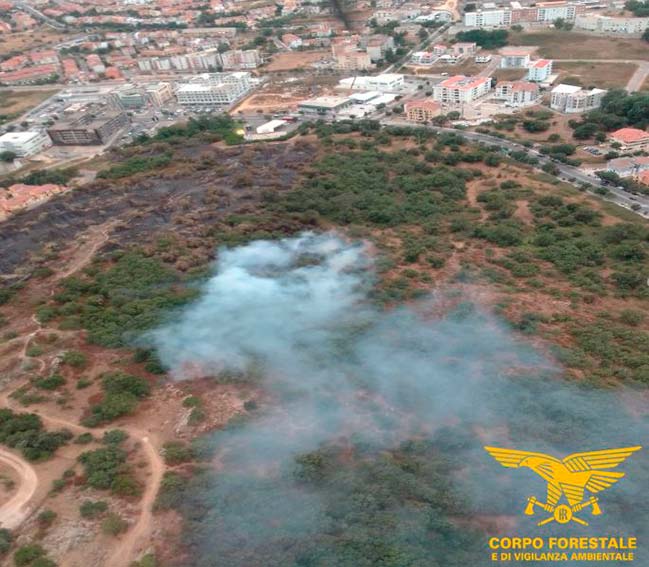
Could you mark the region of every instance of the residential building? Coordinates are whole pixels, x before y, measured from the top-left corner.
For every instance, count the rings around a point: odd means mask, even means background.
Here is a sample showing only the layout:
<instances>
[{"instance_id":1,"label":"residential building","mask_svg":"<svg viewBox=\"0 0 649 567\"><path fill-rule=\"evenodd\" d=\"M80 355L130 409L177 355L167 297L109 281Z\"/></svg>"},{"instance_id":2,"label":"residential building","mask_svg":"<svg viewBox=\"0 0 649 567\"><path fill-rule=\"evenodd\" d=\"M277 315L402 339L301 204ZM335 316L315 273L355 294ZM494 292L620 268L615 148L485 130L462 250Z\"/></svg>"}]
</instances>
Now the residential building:
<instances>
[{"instance_id":1,"label":"residential building","mask_svg":"<svg viewBox=\"0 0 649 567\"><path fill-rule=\"evenodd\" d=\"M530 50L525 48L518 48L515 47L511 48L503 48L501 51L501 56L500 68L525 68L529 67L531 58Z\"/></svg>"},{"instance_id":2,"label":"residential building","mask_svg":"<svg viewBox=\"0 0 649 567\"><path fill-rule=\"evenodd\" d=\"M463 57L473 55L477 52L477 44L474 42L459 42L452 45L452 50L453 54L457 57Z\"/></svg>"},{"instance_id":3,"label":"residential building","mask_svg":"<svg viewBox=\"0 0 649 567\"><path fill-rule=\"evenodd\" d=\"M607 171L615 173L621 177L626 177L637 176L641 173L645 172L649 172L649 157L623 157L614 159L607 161Z\"/></svg>"},{"instance_id":4,"label":"residential building","mask_svg":"<svg viewBox=\"0 0 649 567\"><path fill-rule=\"evenodd\" d=\"M566 21L574 21L579 9L585 10L585 6L579 6L575 3L558 1L556 2L541 2L536 4L537 12L536 22L552 23L558 19L562 19Z\"/></svg>"},{"instance_id":5,"label":"residential building","mask_svg":"<svg viewBox=\"0 0 649 567\"><path fill-rule=\"evenodd\" d=\"M612 33L630 35L641 35L649 26L649 17L614 17L588 13L590 14L578 14L575 20L575 28L596 32L605 33Z\"/></svg>"},{"instance_id":6,"label":"residential building","mask_svg":"<svg viewBox=\"0 0 649 567\"><path fill-rule=\"evenodd\" d=\"M395 49L394 39L391 36L380 34L371 36L364 40L361 40L361 47L364 47L370 59L370 61L374 63L383 60L387 51Z\"/></svg>"},{"instance_id":7,"label":"residential building","mask_svg":"<svg viewBox=\"0 0 649 567\"><path fill-rule=\"evenodd\" d=\"M497 10L493 10L469 12L464 14L464 26L468 27L485 28L508 27L512 24L512 11L508 9L499 9Z\"/></svg>"},{"instance_id":8,"label":"residential building","mask_svg":"<svg viewBox=\"0 0 649 567\"><path fill-rule=\"evenodd\" d=\"M224 105L234 103L251 89L250 73L244 72L234 72L232 73L217 73L205 74L190 82L179 85L176 91L176 96L179 104L188 105Z\"/></svg>"},{"instance_id":9,"label":"residential building","mask_svg":"<svg viewBox=\"0 0 649 567\"><path fill-rule=\"evenodd\" d=\"M551 108L566 113L579 113L595 109L599 107L606 91L601 89L596 89L586 90L574 85L558 84L551 92Z\"/></svg>"},{"instance_id":10,"label":"residential building","mask_svg":"<svg viewBox=\"0 0 649 567\"><path fill-rule=\"evenodd\" d=\"M297 49L303 45L302 39L298 35L287 33L282 35L281 39L283 44L290 49L293 50Z\"/></svg>"},{"instance_id":11,"label":"residential building","mask_svg":"<svg viewBox=\"0 0 649 567\"><path fill-rule=\"evenodd\" d=\"M552 68L553 64L552 60L544 59L533 61L529 64L527 79L534 82L543 82L547 80L552 73Z\"/></svg>"},{"instance_id":12,"label":"residential building","mask_svg":"<svg viewBox=\"0 0 649 567\"><path fill-rule=\"evenodd\" d=\"M262 61L258 49L251 49L249 50L232 50L221 54L222 66L224 70L249 69L253 69L259 66Z\"/></svg>"},{"instance_id":13,"label":"residential building","mask_svg":"<svg viewBox=\"0 0 649 567\"><path fill-rule=\"evenodd\" d=\"M609 134L608 138L610 142L620 144L620 149L625 152L645 151L649 150L649 132L640 129L626 127L628 128L622 128Z\"/></svg>"},{"instance_id":14,"label":"residential building","mask_svg":"<svg viewBox=\"0 0 649 567\"><path fill-rule=\"evenodd\" d=\"M517 107L533 105L537 103L540 95L540 91L539 86L534 83L525 81L501 81L497 83L495 91L495 99L504 100L507 105Z\"/></svg>"},{"instance_id":15,"label":"residential building","mask_svg":"<svg viewBox=\"0 0 649 567\"><path fill-rule=\"evenodd\" d=\"M439 57L432 52L423 51L412 53L410 62L416 65L432 65L437 59Z\"/></svg>"},{"instance_id":16,"label":"residential building","mask_svg":"<svg viewBox=\"0 0 649 567\"><path fill-rule=\"evenodd\" d=\"M551 25L559 18L573 23L577 15L586 12L586 5L570 2L557 1L553 2L542 2L532 6L524 7L516 2L512 2L512 8L496 8L485 4L486 9L464 14L464 23L465 27L488 28L508 27L513 24L528 23Z\"/></svg>"},{"instance_id":17,"label":"residential building","mask_svg":"<svg viewBox=\"0 0 649 567\"><path fill-rule=\"evenodd\" d=\"M52 144L46 133L37 131L27 131L25 132L10 132L0 136L0 152L12 152L19 157L28 157L37 154Z\"/></svg>"},{"instance_id":18,"label":"residential building","mask_svg":"<svg viewBox=\"0 0 649 567\"><path fill-rule=\"evenodd\" d=\"M348 107L352 104L351 100L345 97L331 96L323 96L303 101L298 104L298 111L308 115L313 115L333 117L340 111Z\"/></svg>"},{"instance_id":19,"label":"residential building","mask_svg":"<svg viewBox=\"0 0 649 567\"><path fill-rule=\"evenodd\" d=\"M440 103L432 100L418 100L407 102L404 106L404 111L408 120L418 122L427 122L431 120L435 117L441 114L442 111Z\"/></svg>"},{"instance_id":20,"label":"residential building","mask_svg":"<svg viewBox=\"0 0 649 567\"><path fill-rule=\"evenodd\" d=\"M445 80L434 86L433 91L433 97L435 101L450 104L459 104L471 102L487 94L491 87L491 77L469 77L462 75L456 75Z\"/></svg>"},{"instance_id":21,"label":"residential building","mask_svg":"<svg viewBox=\"0 0 649 567\"><path fill-rule=\"evenodd\" d=\"M47 132L55 145L101 145L107 143L113 135L129 123L129 119L125 112L118 111L112 112L104 112L97 115L90 108L80 117L62 121L49 128Z\"/></svg>"},{"instance_id":22,"label":"residential building","mask_svg":"<svg viewBox=\"0 0 649 567\"><path fill-rule=\"evenodd\" d=\"M365 70L372 69L374 66L368 52L354 47L343 47L335 49L334 53L336 61L336 65L339 69L352 71L359 70Z\"/></svg>"},{"instance_id":23,"label":"residential building","mask_svg":"<svg viewBox=\"0 0 649 567\"><path fill-rule=\"evenodd\" d=\"M0 73L0 83L10 84L31 84L47 82L54 82L60 71L60 66L53 64L46 64L19 69L12 71Z\"/></svg>"},{"instance_id":24,"label":"residential building","mask_svg":"<svg viewBox=\"0 0 649 567\"><path fill-rule=\"evenodd\" d=\"M485 64L483 63L488 63L492 60L492 56L488 54L484 55L477 55L475 58L475 62L478 63Z\"/></svg>"}]
</instances>

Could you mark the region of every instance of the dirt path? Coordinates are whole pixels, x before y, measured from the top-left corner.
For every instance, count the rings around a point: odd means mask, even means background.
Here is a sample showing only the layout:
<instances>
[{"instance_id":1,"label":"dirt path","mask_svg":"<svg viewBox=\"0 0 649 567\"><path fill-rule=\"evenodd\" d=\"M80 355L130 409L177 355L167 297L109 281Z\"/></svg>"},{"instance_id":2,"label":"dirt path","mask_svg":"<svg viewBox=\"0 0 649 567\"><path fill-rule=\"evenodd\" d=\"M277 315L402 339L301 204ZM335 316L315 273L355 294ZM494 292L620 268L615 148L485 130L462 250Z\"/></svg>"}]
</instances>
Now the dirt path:
<instances>
[{"instance_id":1,"label":"dirt path","mask_svg":"<svg viewBox=\"0 0 649 567\"><path fill-rule=\"evenodd\" d=\"M152 440L151 433L128 426L119 427L140 444L148 462L150 470L140 504L141 509L138 519L123 537L117 541L105 565L109 567L122 567L129 564L146 546L146 536L150 533L153 521L152 510L165 469L164 462ZM38 487L39 481L35 470L25 461L16 455L0 447L0 460L15 470L20 478L20 485L16 494L0 508L0 525L14 530L24 522L34 509L34 503L30 504ZM86 242L78 247L69 264L53 280L58 281L71 275L89 263L96 252L108 239L110 230L116 224L112 221L94 228ZM88 428L63 418L49 415L40 410L31 411L39 416L45 425L51 428L66 428L76 433L90 433L97 437L115 427L101 428ZM21 338L24 342L20 355L21 360L31 360L27 355L28 343L42 331L42 326L33 315L31 319L34 328ZM23 408L12 408L13 402L8 391L0 393L0 406L21 411ZM48 367L45 361L39 360L41 373Z\"/></svg>"},{"instance_id":2,"label":"dirt path","mask_svg":"<svg viewBox=\"0 0 649 567\"><path fill-rule=\"evenodd\" d=\"M33 497L38 485L38 479L35 470L27 461L3 448L0 448L0 461L15 470L20 479L20 484L16 493L4 505L0 507L0 526L10 530L14 529L27 519L33 510L29 505Z\"/></svg>"}]
</instances>

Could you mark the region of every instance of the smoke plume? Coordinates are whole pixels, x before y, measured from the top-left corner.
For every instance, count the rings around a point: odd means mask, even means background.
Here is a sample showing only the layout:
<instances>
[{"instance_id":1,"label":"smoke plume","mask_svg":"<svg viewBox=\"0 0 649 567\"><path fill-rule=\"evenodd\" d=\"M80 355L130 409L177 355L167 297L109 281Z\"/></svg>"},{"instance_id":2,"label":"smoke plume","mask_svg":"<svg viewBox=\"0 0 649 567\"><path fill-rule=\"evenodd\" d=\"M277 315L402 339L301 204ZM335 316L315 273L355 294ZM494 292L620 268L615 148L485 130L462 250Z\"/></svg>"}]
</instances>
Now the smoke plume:
<instances>
[{"instance_id":1,"label":"smoke plume","mask_svg":"<svg viewBox=\"0 0 649 567\"><path fill-rule=\"evenodd\" d=\"M464 517L511 516L518 534L535 534L535 523L521 514L527 497L533 493L545 500L545 483L531 472L503 469L483 451L483 444L545 452L561 457L574 452L642 444L647 432L646 420L630 414L620 392L598 391L564 381L559 366L516 335L506 323L461 297L450 311L442 309L450 294L462 294L462 289L440 291L415 304L385 311L370 302L375 281L371 254L362 243L347 241L334 234L306 234L278 241L260 241L220 251L211 278L203 285L201 297L149 337L176 380L209 375L256 381L273 403L263 404L243 425L213 434L209 440L216 453L217 470L212 483L196 488L196 500L204 509L189 539L194 565L300 565L351 564L335 550L324 563L299 561L305 542L328 535L338 493L328 485L307 486L297 483L292 475L298 455L335 445L365 447L376 456L415 440L429 440L462 472L448 479L454 492L468 501ZM649 501L641 498L647 481L647 461L642 452L623 465L628 477L609 490L601 503L604 511L588 528L571 524L562 528L562 535L646 535ZM384 537L407 550L420 526L416 510L402 505L400 525L417 527L389 530ZM452 558L461 556L463 544L447 540L429 544L452 566ZM633 515L624 511L635 505Z\"/></svg>"}]
</instances>

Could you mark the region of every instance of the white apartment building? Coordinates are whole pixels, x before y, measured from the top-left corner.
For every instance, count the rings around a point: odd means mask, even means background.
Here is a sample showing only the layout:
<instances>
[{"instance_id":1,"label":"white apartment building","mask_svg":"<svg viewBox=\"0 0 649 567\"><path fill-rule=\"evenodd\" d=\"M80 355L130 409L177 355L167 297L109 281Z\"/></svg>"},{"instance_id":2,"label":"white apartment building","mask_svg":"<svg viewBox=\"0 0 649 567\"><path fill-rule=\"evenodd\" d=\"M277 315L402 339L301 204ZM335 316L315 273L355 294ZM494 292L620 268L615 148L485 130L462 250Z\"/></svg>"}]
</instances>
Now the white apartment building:
<instances>
[{"instance_id":1,"label":"white apartment building","mask_svg":"<svg viewBox=\"0 0 649 567\"><path fill-rule=\"evenodd\" d=\"M501 27L510 26L512 22L512 14L511 10L505 9L496 10L469 12L464 14L464 25L467 27Z\"/></svg>"},{"instance_id":2,"label":"white apartment building","mask_svg":"<svg viewBox=\"0 0 649 567\"><path fill-rule=\"evenodd\" d=\"M537 21L542 22L551 23L558 19L563 19L567 21L574 21L577 13L577 8L575 4L558 2L542 2L537 4Z\"/></svg>"},{"instance_id":3,"label":"white apartment building","mask_svg":"<svg viewBox=\"0 0 649 567\"><path fill-rule=\"evenodd\" d=\"M614 17L592 14L581 14L576 16L575 23L575 28L604 33L615 33L633 35L641 35L649 26L649 17Z\"/></svg>"},{"instance_id":4,"label":"white apartment building","mask_svg":"<svg viewBox=\"0 0 649 567\"><path fill-rule=\"evenodd\" d=\"M49 137L45 132L30 131L24 132L10 132L0 136L0 152L12 152L19 157L28 157L37 154L47 147L51 145L51 141Z\"/></svg>"},{"instance_id":5,"label":"white apartment building","mask_svg":"<svg viewBox=\"0 0 649 567\"><path fill-rule=\"evenodd\" d=\"M512 49L508 50L503 50L500 65L501 68L525 68L529 67L531 58L530 54L528 50L519 50Z\"/></svg>"},{"instance_id":6,"label":"white apartment building","mask_svg":"<svg viewBox=\"0 0 649 567\"><path fill-rule=\"evenodd\" d=\"M501 81L497 83L495 91L495 98L503 101L510 106L517 107L533 105L537 103L540 95L540 88L534 83L523 81Z\"/></svg>"},{"instance_id":7,"label":"white apartment building","mask_svg":"<svg viewBox=\"0 0 649 567\"><path fill-rule=\"evenodd\" d=\"M545 82L552 73L553 60L541 59L530 63L528 70L527 80L535 82Z\"/></svg>"},{"instance_id":8,"label":"white apartment building","mask_svg":"<svg viewBox=\"0 0 649 567\"><path fill-rule=\"evenodd\" d=\"M222 66L224 70L247 69L253 69L259 66L262 61L258 50L254 49L249 50L232 50L221 54Z\"/></svg>"},{"instance_id":9,"label":"white apartment building","mask_svg":"<svg viewBox=\"0 0 649 567\"><path fill-rule=\"evenodd\" d=\"M445 80L434 86L433 91L433 99L438 102L449 104L458 104L469 103L487 94L491 87L491 77L469 77L461 75L456 75Z\"/></svg>"},{"instance_id":10,"label":"white apartment building","mask_svg":"<svg viewBox=\"0 0 649 567\"><path fill-rule=\"evenodd\" d=\"M177 89L176 96L179 104L188 105L221 105L233 103L250 90L250 73L244 72L237 72L233 73L218 73L206 74L189 83L180 84Z\"/></svg>"},{"instance_id":11,"label":"white apartment building","mask_svg":"<svg viewBox=\"0 0 649 567\"><path fill-rule=\"evenodd\" d=\"M595 88L590 90L585 90L577 86L562 84L558 84L551 92L551 108L566 113L580 113L598 108L601 104L602 99L607 91Z\"/></svg>"}]
</instances>

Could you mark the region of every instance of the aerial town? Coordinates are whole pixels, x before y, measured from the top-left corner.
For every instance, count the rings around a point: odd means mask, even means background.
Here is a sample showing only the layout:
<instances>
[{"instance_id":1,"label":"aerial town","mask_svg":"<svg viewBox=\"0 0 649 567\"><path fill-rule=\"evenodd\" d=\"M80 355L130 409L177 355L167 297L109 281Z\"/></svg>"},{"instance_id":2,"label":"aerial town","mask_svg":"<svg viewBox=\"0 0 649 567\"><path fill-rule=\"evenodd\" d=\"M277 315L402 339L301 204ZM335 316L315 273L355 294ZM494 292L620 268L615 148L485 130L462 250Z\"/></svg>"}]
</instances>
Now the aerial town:
<instances>
[{"instance_id":1,"label":"aerial town","mask_svg":"<svg viewBox=\"0 0 649 567\"><path fill-rule=\"evenodd\" d=\"M642 160L632 169L620 168L618 160L649 150L649 136L643 128L612 131L602 139L562 137L568 123L599 107L608 91L622 89L632 93L649 90L647 54L649 17L633 3L587 0L522 3L401 2L397 0L373 2L354 1L342 10L330 3L291 1L281 3L176 1L3 2L0 14L0 104L0 147L5 175L23 168L77 166L109 149L151 134L183 118L223 111L241 120L247 140L281 138L311 119L331 121L373 119L388 123L432 124L476 132L505 124L538 113L537 123L552 125L548 133L574 144L584 180L602 170L646 182ZM55 193L56 189L14 189L2 198L3 215ZM539 137L528 128L515 136L529 142Z\"/></svg>"},{"instance_id":2,"label":"aerial town","mask_svg":"<svg viewBox=\"0 0 649 567\"><path fill-rule=\"evenodd\" d=\"M649 0L0 0L0 564L18 567L342 567L477 566L496 564L486 543L562 520L639 538L635 565L649 566L646 439L649 416ZM578 489L579 501L531 460L548 459L594 479ZM623 455L628 477L594 471ZM517 482L515 467L540 473ZM634 559L611 552L612 565ZM587 456L614 446L622 453ZM632 515L630 495L641 502Z\"/></svg>"}]
</instances>

